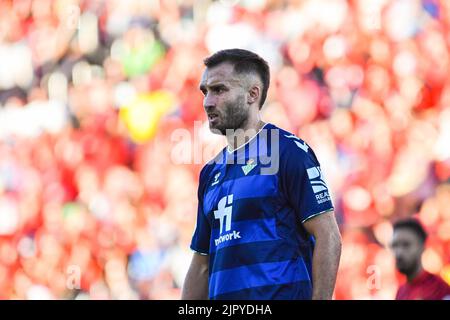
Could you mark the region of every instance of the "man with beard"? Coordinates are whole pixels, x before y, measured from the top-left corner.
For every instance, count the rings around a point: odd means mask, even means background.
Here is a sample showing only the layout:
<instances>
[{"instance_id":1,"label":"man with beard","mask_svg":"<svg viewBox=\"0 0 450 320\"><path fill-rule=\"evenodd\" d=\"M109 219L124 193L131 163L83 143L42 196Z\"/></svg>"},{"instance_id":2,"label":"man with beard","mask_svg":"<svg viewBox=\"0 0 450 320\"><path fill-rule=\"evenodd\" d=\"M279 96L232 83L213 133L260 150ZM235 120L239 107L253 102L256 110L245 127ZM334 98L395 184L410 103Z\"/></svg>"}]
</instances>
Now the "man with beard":
<instances>
[{"instance_id":1,"label":"man with beard","mask_svg":"<svg viewBox=\"0 0 450 320\"><path fill-rule=\"evenodd\" d=\"M398 271L406 276L407 282L399 288L396 296L396 300L435 300L450 299L450 287L439 277L428 272L423 269L421 261L421 257L425 247L427 235L421 224L413 218L401 220L394 224L394 232L391 246L394 252Z\"/></svg>"},{"instance_id":2,"label":"man with beard","mask_svg":"<svg viewBox=\"0 0 450 320\"><path fill-rule=\"evenodd\" d=\"M186 276L181 299L237 299L241 300L302 299L332 299L341 250L341 239L328 189L323 177L319 163L311 147L298 137L271 124L261 121L260 110L267 96L270 76L267 62L253 52L240 49L230 49L217 52L204 61L206 68L201 79L200 88L204 95L203 106L207 115L211 131L226 136L228 144L217 156L203 167L199 178L197 223L190 247L194 252L191 265Z\"/></svg>"}]
</instances>

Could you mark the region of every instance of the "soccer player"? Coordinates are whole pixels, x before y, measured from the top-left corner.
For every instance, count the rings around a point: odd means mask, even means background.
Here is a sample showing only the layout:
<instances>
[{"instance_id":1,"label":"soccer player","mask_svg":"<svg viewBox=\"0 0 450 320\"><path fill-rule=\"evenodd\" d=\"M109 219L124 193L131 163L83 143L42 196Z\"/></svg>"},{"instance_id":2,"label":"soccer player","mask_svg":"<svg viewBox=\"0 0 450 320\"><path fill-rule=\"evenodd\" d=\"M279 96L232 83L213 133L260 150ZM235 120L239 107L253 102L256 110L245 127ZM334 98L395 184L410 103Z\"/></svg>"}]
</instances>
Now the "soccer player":
<instances>
[{"instance_id":1,"label":"soccer player","mask_svg":"<svg viewBox=\"0 0 450 320\"><path fill-rule=\"evenodd\" d=\"M200 170L197 223L191 245L194 254L182 291L182 299L284 299L332 299L341 250L341 239L328 189L323 177L318 160L310 146L294 135L260 119L260 110L266 98L270 79L268 63L255 53L240 49L230 49L217 52L203 61L206 67L199 87L204 95L203 105L212 131L227 136L228 146Z\"/></svg>"},{"instance_id":2,"label":"soccer player","mask_svg":"<svg viewBox=\"0 0 450 320\"><path fill-rule=\"evenodd\" d=\"M394 231L392 243L391 245L395 255L397 269L407 277L407 282L399 287L395 300L435 300L450 299L450 286L439 277L424 270L421 263L421 258L425 245L427 236L426 232L420 223L416 219L410 218L409 219L401 220L394 224Z\"/></svg>"}]
</instances>

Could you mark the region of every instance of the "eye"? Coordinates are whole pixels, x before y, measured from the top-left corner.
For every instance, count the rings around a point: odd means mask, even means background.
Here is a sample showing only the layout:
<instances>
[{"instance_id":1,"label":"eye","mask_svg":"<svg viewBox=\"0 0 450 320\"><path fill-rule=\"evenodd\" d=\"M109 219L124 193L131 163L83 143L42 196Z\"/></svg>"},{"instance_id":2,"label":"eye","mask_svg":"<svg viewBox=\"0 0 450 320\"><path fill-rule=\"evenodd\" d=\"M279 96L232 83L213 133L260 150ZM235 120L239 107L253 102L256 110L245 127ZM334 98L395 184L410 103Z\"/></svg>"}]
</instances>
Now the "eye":
<instances>
[{"instance_id":1,"label":"eye","mask_svg":"<svg viewBox=\"0 0 450 320\"><path fill-rule=\"evenodd\" d=\"M219 94L225 91L223 87L216 87L212 90L216 93Z\"/></svg>"}]
</instances>

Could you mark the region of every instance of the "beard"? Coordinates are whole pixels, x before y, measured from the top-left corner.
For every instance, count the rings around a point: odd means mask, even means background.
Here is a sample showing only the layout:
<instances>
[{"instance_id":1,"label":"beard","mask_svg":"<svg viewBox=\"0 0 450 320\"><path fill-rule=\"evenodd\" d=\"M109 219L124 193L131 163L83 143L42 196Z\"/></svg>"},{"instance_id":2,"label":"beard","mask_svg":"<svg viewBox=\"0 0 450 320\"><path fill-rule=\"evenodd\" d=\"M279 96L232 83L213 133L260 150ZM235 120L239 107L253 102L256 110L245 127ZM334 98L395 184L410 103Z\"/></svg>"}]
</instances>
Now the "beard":
<instances>
[{"instance_id":1,"label":"beard","mask_svg":"<svg viewBox=\"0 0 450 320\"><path fill-rule=\"evenodd\" d=\"M219 113L218 120L216 124L209 123L210 128L213 133L217 133L222 135L226 135L227 130L236 130L245 126L249 116L249 109L245 105L245 96L240 96L236 98L236 100L225 103L222 109L224 113Z\"/></svg>"},{"instance_id":2,"label":"beard","mask_svg":"<svg viewBox=\"0 0 450 320\"><path fill-rule=\"evenodd\" d=\"M407 276L413 275L417 270L419 268L419 264L418 262L406 263L406 262L402 260L400 261L396 261L396 265L399 272Z\"/></svg>"}]
</instances>

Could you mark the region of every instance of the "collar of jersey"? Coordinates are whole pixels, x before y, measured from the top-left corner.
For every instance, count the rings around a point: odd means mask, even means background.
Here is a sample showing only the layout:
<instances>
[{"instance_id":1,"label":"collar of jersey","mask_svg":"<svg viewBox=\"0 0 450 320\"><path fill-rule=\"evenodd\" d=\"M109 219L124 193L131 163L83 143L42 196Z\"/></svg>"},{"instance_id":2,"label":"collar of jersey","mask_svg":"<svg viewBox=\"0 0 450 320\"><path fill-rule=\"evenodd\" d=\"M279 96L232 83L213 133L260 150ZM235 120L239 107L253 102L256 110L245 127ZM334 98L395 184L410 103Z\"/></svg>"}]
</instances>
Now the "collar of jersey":
<instances>
[{"instance_id":1,"label":"collar of jersey","mask_svg":"<svg viewBox=\"0 0 450 320\"><path fill-rule=\"evenodd\" d=\"M248 141L237 148L233 150L230 151L230 149L228 145L226 146L226 150L228 154L231 154L244 147L250 143L254 138L258 136L258 135L265 127L269 125L269 122L266 122L263 127L251 138Z\"/></svg>"}]
</instances>

